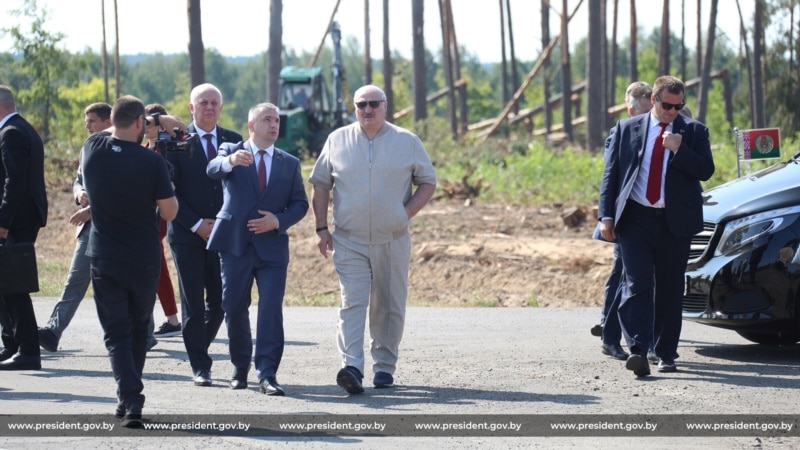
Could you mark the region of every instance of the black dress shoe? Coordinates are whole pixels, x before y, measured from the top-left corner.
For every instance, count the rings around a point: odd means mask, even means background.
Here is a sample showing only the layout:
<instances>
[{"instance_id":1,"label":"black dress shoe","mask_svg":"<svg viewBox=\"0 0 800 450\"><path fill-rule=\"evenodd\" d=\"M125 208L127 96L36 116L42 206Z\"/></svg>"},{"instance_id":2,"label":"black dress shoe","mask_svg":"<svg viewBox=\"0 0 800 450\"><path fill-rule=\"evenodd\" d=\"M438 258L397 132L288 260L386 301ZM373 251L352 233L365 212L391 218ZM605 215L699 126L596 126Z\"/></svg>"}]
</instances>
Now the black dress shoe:
<instances>
[{"instance_id":1,"label":"black dress shoe","mask_svg":"<svg viewBox=\"0 0 800 450\"><path fill-rule=\"evenodd\" d=\"M40 356L36 356L24 355L20 353L16 353L10 358L0 363L0 370L41 370L41 360Z\"/></svg>"},{"instance_id":2,"label":"black dress shoe","mask_svg":"<svg viewBox=\"0 0 800 450\"><path fill-rule=\"evenodd\" d=\"M599 324L595 324L590 330L591 335L598 337L602 337L603 326Z\"/></svg>"},{"instance_id":3,"label":"black dress shoe","mask_svg":"<svg viewBox=\"0 0 800 450\"><path fill-rule=\"evenodd\" d=\"M660 360L660 359L653 350L649 350L647 355L647 359L654 364L657 364ZM676 352L673 357L673 360L679 358L679 354Z\"/></svg>"},{"instance_id":4,"label":"black dress shoe","mask_svg":"<svg viewBox=\"0 0 800 450\"><path fill-rule=\"evenodd\" d=\"M658 363L658 372L667 373L676 372L677 370L675 363L672 360L660 359Z\"/></svg>"},{"instance_id":5,"label":"black dress shoe","mask_svg":"<svg viewBox=\"0 0 800 450\"><path fill-rule=\"evenodd\" d=\"M230 388L235 390L246 389L247 387L247 378L250 367L249 364L246 368L234 368L231 378L230 383Z\"/></svg>"},{"instance_id":6,"label":"black dress shoe","mask_svg":"<svg viewBox=\"0 0 800 450\"><path fill-rule=\"evenodd\" d=\"M8 360L16 354L16 350L12 350L5 348L0 352L0 362Z\"/></svg>"},{"instance_id":7,"label":"black dress shoe","mask_svg":"<svg viewBox=\"0 0 800 450\"><path fill-rule=\"evenodd\" d=\"M115 418L119 420L123 420L126 414L127 410L124 404L125 403L119 402L115 410L115 415L114 413Z\"/></svg>"},{"instance_id":8,"label":"black dress shoe","mask_svg":"<svg viewBox=\"0 0 800 450\"><path fill-rule=\"evenodd\" d=\"M623 350L619 344L602 344L602 353L613 358L620 360L627 360L629 354Z\"/></svg>"},{"instance_id":9,"label":"black dress shoe","mask_svg":"<svg viewBox=\"0 0 800 450\"><path fill-rule=\"evenodd\" d=\"M38 328L39 346L49 352L57 352L58 348L58 339L55 334L51 329L47 328Z\"/></svg>"},{"instance_id":10,"label":"black dress shoe","mask_svg":"<svg viewBox=\"0 0 800 450\"><path fill-rule=\"evenodd\" d=\"M633 371L637 377L645 377L650 375L650 369L649 364L645 356L637 354L632 354L627 358L626 363L626 369Z\"/></svg>"},{"instance_id":11,"label":"black dress shoe","mask_svg":"<svg viewBox=\"0 0 800 450\"><path fill-rule=\"evenodd\" d=\"M358 369L352 366L346 366L337 372L337 384L350 394L357 394L365 392L362 385L363 376Z\"/></svg>"},{"instance_id":12,"label":"black dress shoe","mask_svg":"<svg viewBox=\"0 0 800 450\"><path fill-rule=\"evenodd\" d=\"M128 428L143 428L142 417L142 408L139 406L131 406L127 411L121 423L122 426Z\"/></svg>"},{"instance_id":13,"label":"black dress shoe","mask_svg":"<svg viewBox=\"0 0 800 450\"><path fill-rule=\"evenodd\" d=\"M275 377L268 377L263 378L259 383L261 392L268 395L275 396L284 396L286 391L280 386Z\"/></svg>"},{"instance_id":14,"label":"black dress shoe","mask_svg":"<svg viewBox=\"0 0 800 450\"><path fill-rule=\"evenodd\" d=\"M196 386L202 386L204 387L211 386L212 382L210 372L207 370L200 370L195 373L194 384Z\"/></svg>"}]
</instances>

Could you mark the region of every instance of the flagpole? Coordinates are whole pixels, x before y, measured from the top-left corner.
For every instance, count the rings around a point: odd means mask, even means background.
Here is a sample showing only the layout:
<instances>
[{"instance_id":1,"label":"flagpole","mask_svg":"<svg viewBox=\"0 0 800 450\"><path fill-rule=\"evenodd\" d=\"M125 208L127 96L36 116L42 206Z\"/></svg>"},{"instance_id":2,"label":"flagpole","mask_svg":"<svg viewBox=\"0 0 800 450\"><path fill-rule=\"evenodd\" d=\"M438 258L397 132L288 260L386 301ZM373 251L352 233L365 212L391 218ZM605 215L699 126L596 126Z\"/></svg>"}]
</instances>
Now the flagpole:
<instances>
[{"instance_id":1,"label":"flagpole","mask_svg":"<svg viewBox=\"0 0 800 450\"><path fill-rule=\"evenodd\" d=\"M735 147L737 163L737 178L741 177L740 160L741 160L740 149L740 131L738 127L734 127L735 143Z\"/></svg>"}]
</instances>

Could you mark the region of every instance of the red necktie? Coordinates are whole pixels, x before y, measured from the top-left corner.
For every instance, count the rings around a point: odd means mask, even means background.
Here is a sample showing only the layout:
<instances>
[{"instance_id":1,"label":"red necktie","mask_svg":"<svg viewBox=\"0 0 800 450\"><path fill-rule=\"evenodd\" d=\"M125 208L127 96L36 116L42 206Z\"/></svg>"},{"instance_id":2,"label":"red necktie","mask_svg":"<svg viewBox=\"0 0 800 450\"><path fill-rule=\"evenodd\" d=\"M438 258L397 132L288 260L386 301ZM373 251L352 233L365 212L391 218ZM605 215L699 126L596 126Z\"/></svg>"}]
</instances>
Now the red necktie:
<instances>
[{"instance_id":1,"label":"red necktie","mask_svg":"<svg viewBox=\"0 0 800 450\"><path fill-rule=\"evenodd\" d=\"M661 190L664 156L665 148L663 144L663 133L668 124L664 123L659 123L661 129L655 141L651 157L649 173L646 191L646 198L651 204L655 204L661 197Z\"/></svg>"},{"instance_id":2,"label":"red necktie","mask_svg":"<svg viewBox=\"0 0 800 450\"><path fill-rule=\"evenodd\" d=\"M259 191L262 195L265 190L267 182L266 166L265 162L266 154L266 150L260 150L258 152L261 156L258 166L257 174L259 185Z\"/></svg>"},{"instance_id":3,"label":"red necktie","mask_svg":"<svg viewBox=\"0 0 800 450\"><path fill-rule=\"evenodd\" d=\"M213 160L216 156L216 150L213 144L213 135L209 133L208 133L203 136L206 140L207 141L206 146L206 150L208 161L209 161Z\"/></svg>"}]
</instances>

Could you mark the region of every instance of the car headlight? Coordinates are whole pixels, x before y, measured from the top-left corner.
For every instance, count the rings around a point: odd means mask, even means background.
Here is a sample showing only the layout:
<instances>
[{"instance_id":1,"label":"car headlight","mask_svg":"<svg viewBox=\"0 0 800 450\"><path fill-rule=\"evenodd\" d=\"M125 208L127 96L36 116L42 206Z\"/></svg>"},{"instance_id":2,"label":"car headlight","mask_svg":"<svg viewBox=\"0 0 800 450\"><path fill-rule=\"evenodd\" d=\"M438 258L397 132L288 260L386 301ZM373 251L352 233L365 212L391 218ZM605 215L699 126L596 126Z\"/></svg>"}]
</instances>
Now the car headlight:
<instances>
[{"instance_id":1,"label":"car headlight","mask_svg":"<svg viewBox=\"0 0 800 450\"><path fill-rule=\"evenodd\" d=\"M730 222L726 224L720 241L716 248L715 256L728 255L733 253L751 244L757 239L762 236L779 231L792 223L800 213L800 207L794 206L760 213L744 217Z\"/></svg>"}]
</instances>

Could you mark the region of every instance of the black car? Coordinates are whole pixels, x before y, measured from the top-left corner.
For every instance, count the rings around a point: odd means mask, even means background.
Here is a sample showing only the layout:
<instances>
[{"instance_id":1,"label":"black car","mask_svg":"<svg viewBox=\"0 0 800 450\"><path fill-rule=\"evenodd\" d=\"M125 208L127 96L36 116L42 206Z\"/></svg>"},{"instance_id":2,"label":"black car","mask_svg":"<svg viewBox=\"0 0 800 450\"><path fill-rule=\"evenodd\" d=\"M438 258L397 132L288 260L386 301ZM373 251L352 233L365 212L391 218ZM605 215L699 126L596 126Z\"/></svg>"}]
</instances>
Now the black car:
<instances>
[{"instance_id":1,"label":"black car","mask_svg":"<svg viewBox=\"0 0 800 450\"><path fill-rule=\"evenodd\" d=\"M694 236L685 276L685 286L683 304L683 319L733 330L748 340L761 344L778 345L796 344L800 339L800 221L800 153L788 161L779 163L750 175L742 177L704 192L704 231Z\"/></svg>"}]
</instances>

